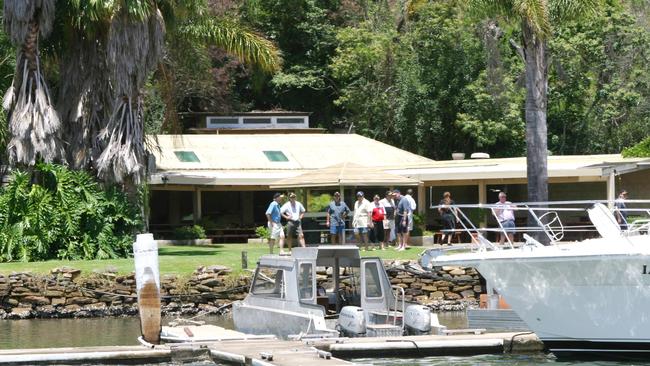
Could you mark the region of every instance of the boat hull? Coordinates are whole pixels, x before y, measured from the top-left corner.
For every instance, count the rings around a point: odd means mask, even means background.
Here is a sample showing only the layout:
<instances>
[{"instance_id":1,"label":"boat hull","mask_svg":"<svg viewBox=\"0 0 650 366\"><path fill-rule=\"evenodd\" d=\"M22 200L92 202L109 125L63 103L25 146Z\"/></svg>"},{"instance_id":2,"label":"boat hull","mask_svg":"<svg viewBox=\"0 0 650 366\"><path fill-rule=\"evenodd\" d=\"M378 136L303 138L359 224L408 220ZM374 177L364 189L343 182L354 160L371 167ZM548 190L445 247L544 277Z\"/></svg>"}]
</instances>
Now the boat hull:
<instances>
[{"instance_id":1,"label":"boat hull","mask_svg":"<svg viewBox=\"0 0 650 366\"><path fill-rule=\"evenodd\" d=\"M282 338L286 338L293 335L305 334L321 334L338 335L338 332L328 329L324 325L324 319L321 314L277 308L252 305L244 302L234 302L232 312L234 325L236 330L247 334L257 334L255 335L270 334L275 335Z\"/></svg>"},{"instance_id":2,"label":"boat hull","mask_svg":"<svg viewBox=\"0 0 650 366\"><path fill-rule=\"evenodd\" d=\"M650 272L650 254L634 254L564 256L550 257L530 257L484 260L479 262L476 268L506 300L522 319L538 336L549 350L559 357L566 356L574 357L594 352L601 354L618 354L622 357L650 356Z\"/></svg>"}]
</instances>

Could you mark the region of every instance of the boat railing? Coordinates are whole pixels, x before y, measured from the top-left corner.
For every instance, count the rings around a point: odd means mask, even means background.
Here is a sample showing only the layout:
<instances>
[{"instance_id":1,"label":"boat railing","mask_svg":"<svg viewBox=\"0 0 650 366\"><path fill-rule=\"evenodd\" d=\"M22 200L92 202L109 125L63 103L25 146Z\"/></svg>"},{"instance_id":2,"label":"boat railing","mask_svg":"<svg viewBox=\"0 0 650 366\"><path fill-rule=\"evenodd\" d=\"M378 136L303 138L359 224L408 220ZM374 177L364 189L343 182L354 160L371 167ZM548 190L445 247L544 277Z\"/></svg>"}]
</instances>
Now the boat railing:
<instances>
[{"instance_id":1,"label":"boat railing","mask_svg":"<svg viewBox=\"0 0 650 366\"><path fill-rule=\"evenodd\" d=\"M397 320L398 316L397 311L399 303L400 298L401 300L401 313L403 317L403 315L405 311L405 292L404 288L395 285L391 285L391 288L397 292L395 295L395 302L393 308L394 309L393 314L393 326L397 326ZM391 314L390 307L388 311L389 316ZM402 325L403 327L403 323L402 321ZM400 295L402 296L397 296Z\"/></svg>"},{"instance_id":2,"label":"boat railing","mask_svg":"<svg viewBox=\"0 0 650 366\"><path fill-rule=\"evenodd\" d=\"M597 201L591 201L559 201L537 202L523 202L509 203L507 209L518 212L524 211L531 226L518 226L514 229L504 228L498 217L498 210L504 209L503 204L460 204L431 206L432 209L442 208L446 209L450 208L461 230L469 234L471 238L470 249L474 251L497 250L503 249L488 239L485 234L490 233L504 236L504 241L511 250L515 246L508 233L522 233L526 244L537 245L541 243L553 245L565 239L567 233L588 237L595 235L602 234L602 225L606 224L615 227L618 235L629 236L650 232L650 200L625 200L626 208L617 207L614 202L605 200ZM480 215L481 227L476 226L468 213L469 209L487 210L496 222L496 227L486 227L487 217ZM582 221L588 210L596 206L602 207L599 215L607 217L599 223L590 218L590 223ZM581 222L569 225L565 225L562 221L561 215L580 217ZM625 221L625 216L629 218L635 215L633 220ZM605 221L613 221L613 224Z\"/></svg>"}]
</instances>

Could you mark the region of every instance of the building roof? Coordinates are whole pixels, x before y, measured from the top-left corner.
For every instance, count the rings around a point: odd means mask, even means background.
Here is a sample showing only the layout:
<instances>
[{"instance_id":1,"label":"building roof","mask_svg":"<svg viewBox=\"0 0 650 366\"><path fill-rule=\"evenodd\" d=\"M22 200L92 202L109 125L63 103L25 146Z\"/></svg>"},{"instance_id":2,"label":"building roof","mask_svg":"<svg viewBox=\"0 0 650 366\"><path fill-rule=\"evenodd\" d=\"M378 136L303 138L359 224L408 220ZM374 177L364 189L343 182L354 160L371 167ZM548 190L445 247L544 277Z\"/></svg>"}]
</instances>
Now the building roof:
<instances>
[{"instance_id":1,"label":"building roof","mask_svg":"<svg viewBox=\"0 0 650 366\"><path fill-rule=\"evenodd\" d=\"M452 180L456 181L460 180L523 179L527 177L526 157L519 157L515 158L454 160L436 161L423 167L404 169L389 169L388 172L424 181L437 181L442 182ZM606 177L611 172L620 174L650 167L650 159L644 158L624 158L619 154L608 154L604 155L582 155L548 156L548 178L555 178Z\"/></svg>"},{"instance_id":2,"label":"building roof","mask_svg":"<svg viewBox=\"0 0 650 366\"><path fill-rule=\"evenodd\" d=\"M155 139L159 148L153 151L156 161L157 173L151 176L151 184L155 184L252 185L269 185L280 179L297 176L312 170L319 169L345 163L352 163L379 169L414 167L434 163L434 161L375 140L354 134L238 134L236 135L156 135Z\"/></svg>"},{"instance_id":3,"label":"building roof","mask_svg":"<svg viewBox=\"0 0 650 366\"><path fill-rule=\"evenodd\" d=\"M353 186L414 186L423 183L417 180L389 173L377 168L363 166L352 163L342 163L326 168L309 171L300 175L280 180L272 184L270 188L289 188L312 187Z\"/></svg>"}]
</instances>

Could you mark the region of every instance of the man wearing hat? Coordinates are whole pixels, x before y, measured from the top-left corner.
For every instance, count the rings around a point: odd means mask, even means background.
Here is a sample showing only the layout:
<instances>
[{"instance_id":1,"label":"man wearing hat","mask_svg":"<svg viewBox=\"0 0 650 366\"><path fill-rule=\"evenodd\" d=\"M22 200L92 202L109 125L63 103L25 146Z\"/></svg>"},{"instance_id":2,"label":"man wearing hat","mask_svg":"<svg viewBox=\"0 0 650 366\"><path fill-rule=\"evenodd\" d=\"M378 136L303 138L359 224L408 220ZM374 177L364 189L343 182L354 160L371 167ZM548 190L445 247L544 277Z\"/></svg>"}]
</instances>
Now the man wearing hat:
<instances>
[{"instance_id":1,"label":"man wearing hat","mask_svg":"<svg viewBox=\"0 0 650 366\"><path fill-rule=\"evenodd\" d=\"M305 212L304 206L296 200L296 194L292 192L289 195L289 201L283 205L280 211L282 215L287 221L287 242L289 250L291 250L293 238L297 236L301 246L305 248L305 241L301 226L301 221Z\"/></svg>"},{"instance_id":2,"label":"man wearing hat","mask_svg":"<svg viewBox=\"0 0 650 366\"><path fill-rule=\"evenodd\" d=\"M354 209L353 221L352 223L357 242L364 244L364 249L368 250L368 228L373 226L371 217L372 209L370 202L364 198L364 193L360 191L356 193L357 201L355 202Z\"/></svg>"},{"instance_id":3,"label":"man wearing hat","mask_svg":"<svg viewBox=\"0 0 650 366\"><path fill-rule=\"evenodd\" d=\"M283 198L282 194L278 193L274 193L273 200L268 207L266 212L267 220L268 227L271 233L270 232L269 244L270 252L272 255L275 240L279 240L279 244L280 252L283 253L284 237L284 232L281 223L280 203Z\"/></svg>"},{"instance_id":4,"label":"man wearing hat","mask_svg":"<svg viewBox=\"0 0 650 366\"><path fill-rule=\"evenodd\" d=\"M341 201L341 197L339 192L335 192L333 195L333 199L328 206L326 213L326 226L330 228L331 244L343 243L343 238L345 234L345 217L349 214L350 210L345 202Z\"/></svg>"}]
</instances>

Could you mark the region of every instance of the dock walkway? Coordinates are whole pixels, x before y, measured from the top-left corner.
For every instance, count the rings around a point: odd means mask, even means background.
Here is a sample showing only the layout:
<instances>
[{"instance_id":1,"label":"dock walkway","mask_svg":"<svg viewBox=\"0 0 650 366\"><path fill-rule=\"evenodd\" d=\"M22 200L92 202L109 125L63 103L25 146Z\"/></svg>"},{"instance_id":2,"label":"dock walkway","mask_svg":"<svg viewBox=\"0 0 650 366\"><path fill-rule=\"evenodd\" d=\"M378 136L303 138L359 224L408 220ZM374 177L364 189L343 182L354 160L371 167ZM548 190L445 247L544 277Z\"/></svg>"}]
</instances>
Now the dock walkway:
<instances>
[{"instance_id":1,"label":"dock walkway","mask_svg":"<svg viewBox=\"0 0 650 366\"><path fill-rule=\"evenodd\" d=\"M220 341L204 341L197 339L190 343L158 345L153 347L139 346L86 347L10 350L0 350L0 365L75 364L87 364L91 363L104 364L135 364L198 360L212 360L218 363L265 366L331 366L350 365L351 363L340 358L371 357L394 357L406 355L410 357L451 355L464 356L489 353L495 354L537 352L543 350L543 345L535 335L530 333L498 333L412 336L395 337L306 339L300 340L282 340L267 338L251 337L242 333L224 330ZM194 329L190 334L199 335L200 331Z\"/></svg>"}]
</instances>

